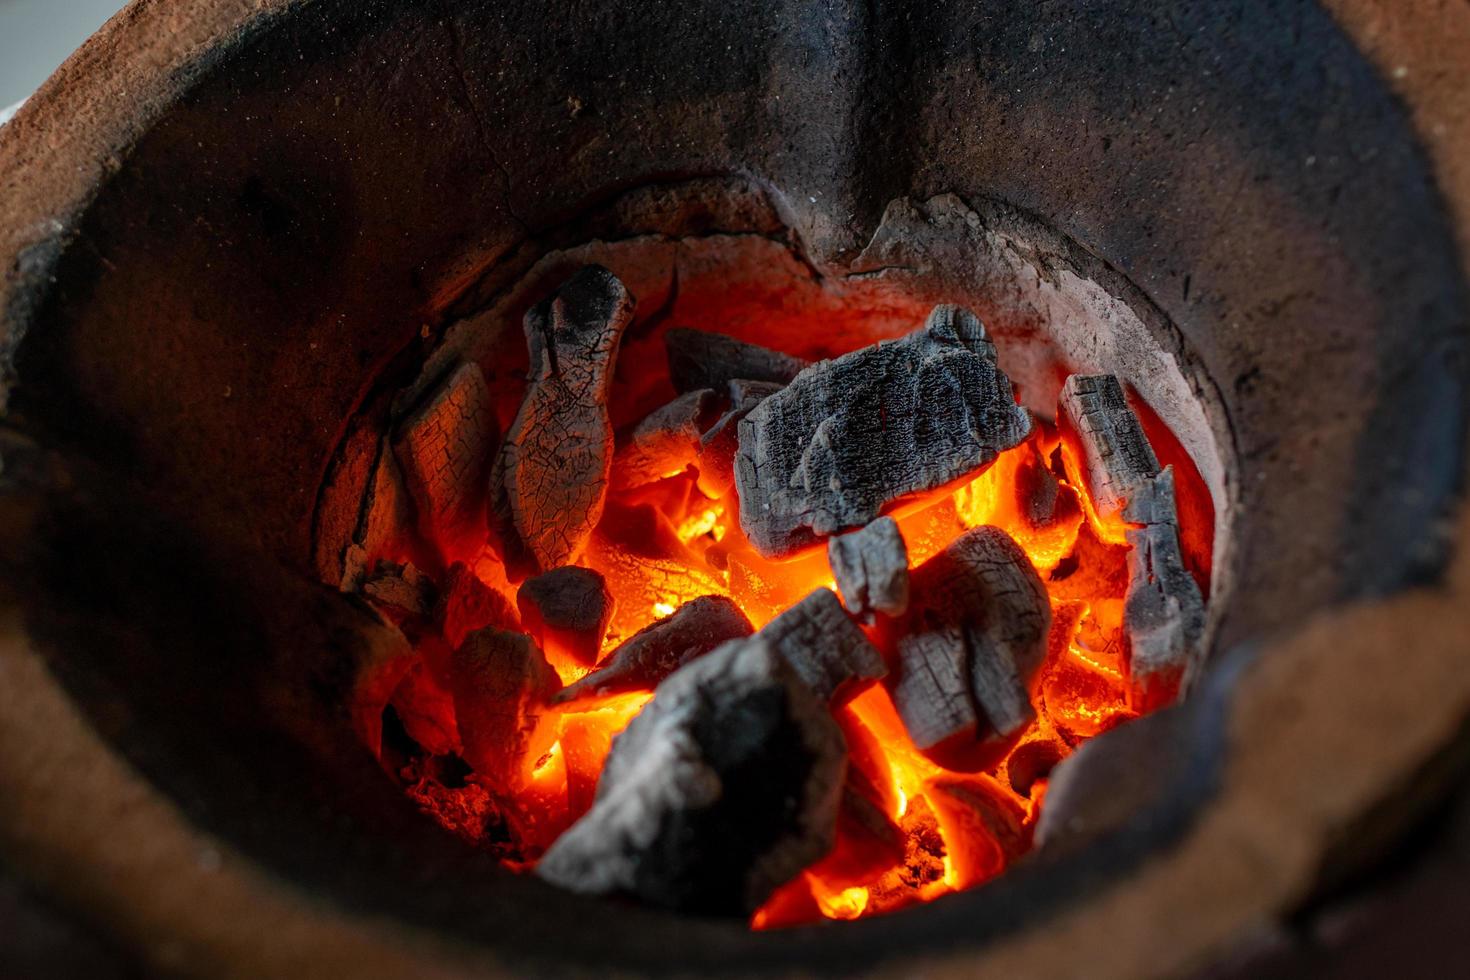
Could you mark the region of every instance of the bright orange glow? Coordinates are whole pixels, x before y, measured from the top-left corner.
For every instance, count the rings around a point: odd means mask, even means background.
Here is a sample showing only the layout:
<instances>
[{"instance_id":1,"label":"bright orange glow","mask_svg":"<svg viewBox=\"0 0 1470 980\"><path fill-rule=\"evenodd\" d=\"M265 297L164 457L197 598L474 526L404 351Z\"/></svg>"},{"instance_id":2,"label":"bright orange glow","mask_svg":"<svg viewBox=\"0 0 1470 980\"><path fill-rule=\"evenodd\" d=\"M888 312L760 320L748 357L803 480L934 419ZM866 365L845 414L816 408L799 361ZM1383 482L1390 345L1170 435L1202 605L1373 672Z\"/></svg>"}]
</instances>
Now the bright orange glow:
<instances>
[{"instance_id":1,"label":"bright orange glow","mask_svg":"<svg viewBox=\"0 0 1470 980\"><path fill-rule=\"evenodd\" d=\"M881 914L977 885L1001 873L1027 846L1042 806L1050 768L1084 740L1133 717L1124 690L1122 627L1127 545L1122 519L1101 519L1079 476L1074 450L1042 423L1032 438L971 479L894 508L913 566L920 565L973 526L992 525L1007 531L1026 551L1051 593L1056 625L1034 695L1037 717L1000 764L987 773L954 773L929 760L913 745L885 687L873 684L834 711L848 743L850 770L858 774L870 806L868 824L840 821L833 852L783 887L751 918L752 928L773 928ZM824 547L778 562L763 558L747 543L739 527L737 498L709 499L686 472L655 485L609 497L606 514L578 563L601 572L617 602L601 654L603 659L632 635L704 594L729 596L758 628L818 588L835 588ZM501 809L512 845L496 852L516 869L531 866L547 844L593 805L598 780L614 740L654 695L650 690L547 709L557 738L542 758L524 760L527 786L513 799L490 800L472 774L464 790L415 783L409 793L447 826L466 837L487 826L485 814ZM515 591L501 563L489 553L473 567L482 582L508 596ZM543 651L565 685L594 669L556 648Z\"/></svg>"}]
</instances>

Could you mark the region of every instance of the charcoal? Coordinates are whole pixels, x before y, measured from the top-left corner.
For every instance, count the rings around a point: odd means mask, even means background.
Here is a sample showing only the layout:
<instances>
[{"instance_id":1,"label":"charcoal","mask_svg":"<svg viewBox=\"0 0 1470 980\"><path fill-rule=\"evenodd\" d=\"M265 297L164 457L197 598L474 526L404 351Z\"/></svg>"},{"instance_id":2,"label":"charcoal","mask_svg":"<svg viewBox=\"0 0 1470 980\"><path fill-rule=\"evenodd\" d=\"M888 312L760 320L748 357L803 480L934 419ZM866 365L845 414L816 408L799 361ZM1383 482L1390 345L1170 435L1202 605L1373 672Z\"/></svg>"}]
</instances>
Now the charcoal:
<instances>
[{"instance_id":1,"label":"charcoal","mask_svg":"<svg viewBox=\"0 0 1470 980\"><path fill-rule=\"evenodd\" d=\"M436 679L426 663L420 661L414 665L394 693L391 703L408 735L430 755L459 754L462 749L451 695Z\"/></svg>"},{"instance_id":2,"label":"charcoal","mask_svg":"<svg viewBox=\"0 0 1470 980\"><path fill-rule=\"evenodd\" d=\"M784 385L738 379L729 383L731 407L701 436L697 460L700 491L712 499L723 497L734 484L734 459L739 446L739 423L762 401L780 390Z\"/></svg>"},{"instance_id":3,"label":"charcoal","mask_svg":"<svg viewBox=\"0 0 1470 980\"><path fill-rule=\"evenodd\" d=\"M1122 386L1113 375L1082 376L1073 374L1064 384L1059 401L1058 421L1067 442L1080 452L1084 478L1097 515L1106 520L1117 519L1134 495L1159 472L1159 463L1137 417L1128 406Z\"/></svg>"},{"instance_id":4,"label":"charcoal","mask_svg":"<svg viewBox=\"0 0 1470 980\"><path fill-rule=\"evenodd\" d=\"M419 617L427 615L434 603L434 588L430 580L411 563L398 564L383 559L377 565L371 576L363 583L363 592L378 605L401 617L405 615Z\"/></svg>"},{"instance_id":5,"label":"charcoal","mask_svg":"<svg viewBox=\"0 0 1470 980\"><path fill-rule=\"evenodd\" d=\"M456 563L447 571L435 613L436 620L440 625L440 632L451 647L458 647L468 633L490 626L505 630L520 630L520 622L516 610L504 595L485 584L464 563Z\"/></svg>"},{"instance_id":6,"label":"charcoal","mask_svg":"<svg viewBox=\"0 0 1470 980\"><path fill-rule=\"evenodd\" d=\"M704 388L723 391L729 382L738 379L787 384L809 363L803 359L738 340L726 335L687 328L674 328L664 335L671 381L678 392L688 392Z\"/></svg>"},{"instance_id":7,"label":"charcoal","mask_svg":"<svg viewBox=\"0 0 1470 980\"><path fill-rule=\"evenodd\" d=\"M710 595L697 598L681 606L678 610L643 629L615 649L599 668L564 689L556 699L559 703L634 691L651 690L679 668L728 641L750 636L754 629L736 604L724 596Z\"/></svg>"},{"instance_id":8,"label":"charcoal","mask_svg":"<svg viewBox=\"0 0 1470 980\"><path fill-rule=\"evenodd\" d=\"M719 418L720 397L711 389L700 389L685 394L647 416L632 430L630 443L616 454L612 474L612 489L617 490L643 486L680 473L698 461L702 434Z\"/></svg>"},{"instance_id":9,"label":"charcoal","mask_svg":"<svg viewBox=\"0 0 1470 980\"><path fill-rule=\"evenodd\" d=\"M600 895L623 894L678 912L745 918L754 912L776 889L831 849L845 770L843 736L826 708L772 645L759 639L731 642L681 668L660 685L653 699L614 742L599 782L595 806L556 841L535 869L542 878L576 892Z\"/></svg>"},{"instance_id":10,"label":"charcoal","mask_svg":"<svg viewBox=\"0 0 1470 980\"><path fill-rule=\"evenodd\" d=\"M859 627L848 617L839 599L831 590L823 588L814 591L766 625L757 635L789 661L802 679L826 702L845 689L849 691L863 682L883 677L887 671L882 656Z\"/></svg>"},{"instance_id":11,"label":"charcoal","mask_svg":"<svg viewBox=\"0 0 1470 980\"><path fill-rule=\"evenodd\" d=\"M1051 612L1046 590L1024 551L998 527L973 528L913 571L908 614L887 625L884 632L897 664L888 684L893 702L916 746L941 765L961 771L979 771L997 763L1035 715L1030 696L1046 654Z\"/></svg>"},{"instance_id":12,"label":"charcoal","mask_svg":"<svg viewBox=\"0 0 1470 980\"><path fill-rule=\"evenodd\" d=\"M1125 598L1124 631L1126 642L1126 665L1130 707L1142 714L1172 702L1202 664L1205 623L1204 602L1198 585L1184 565L1180 542L1172 466L1135 490L1124 514L1125 519L1138 527L1127 530L1129 582Z\"/></svg>"},{"instance_id":13,"label":"charcoal","mask_svg":"<svg viewBox=\"0 0 1470 980\"><path fill-rule=\"evenodd\" d=\"M906 612L909 599L908 556L906 546L897 524L891 517L881 517L858 531L830 538L828 545L829 563L839 590L850 612L857 616L870 618L873 612L895 617Z\"/></svg>"},{"instance_id":14,"label":"charcoal","mask_svg":"<svg viewBox=\"0 0 1470 980\"><path fill-rule=\"evenodd\" d=\"M465 557L457 553L463 542L480 539L483 526L486 481L495 448L496 426L489 389L480 368L472 363L459 365L398 428L393 451L415 506L421 532L448 557Z\"/></svg>"},{"instance_id":15,"label":"charcoal","mask_svg":"<svg viewBox=\"0 0 1470 980\"><path fill-rule=\"evenodd\" d=\"M564 653L589 666L596 662L614 610L614 599L602 575L591 569L574 566L565 566L527 580L518 590L517 603L523 627L543 648Z\"/></svg>"},{"instance_id":16,"label":"charcoal","mask_svg":"<svg viewBox=\"0 0 1470 980\"><path fill-rule=\"evenodd\" d=\"M361 588L368 571L368 563L379 557L410 529L413 518L413 506L389 439L383 438L361 506L357 525L344 557L344 571L341 587L344 591L355 591Z\"/></svg>"},{"instance_id":17,"label":"charcoal","mask_svg":"<svg viewBox=\"0 0 1470 980\"><path fill-rule=\"evenodd\" d=\"M961 888L972 886L997 875L1013 860L1025 852L1029 845L1029 836L1025 828L1025 811L1019 802L989 776L944 776L927 783L926 795L942 825L949 829L946 838L954 843L949 849L949 865Z\"/></svg>"},{"instance_id":18,"label":"charcoal","mask_svg":"<svg viewBox=\"0 0 1470 980\"><path fill-rule=\"evenodd\" d=\"M545 707L560 688L559 678L535 643L527 635L488 628L471 633L451 656L449 683L465 760L488 788L505 798L525 786L531 766L551 748L557 734L553 716Z\"/></svg>"},{"instance_id":19,"label":"charcoal","mask_svg":"<svg viewBox=\"0 0 1470 980\"><path fill-rule=\"evenodd\" d=\"M591 265L577 273L550 298L527 312L524 324L530 355L526 394L495 463L491 483L494 494L494 514L507 556L518 566L544 572L571 562L581 553L602 512L612 463L613 434L607 406L613 364L623 332L631 319L634 301L624 286L606 269Z\"/></svg>"},{"instance_id":20,"label":"charcoal","mask_svg":"<svg viewBox=\"0 0 1470 980\"><path fill-rule=\"evenodd\" d=\"M975 314L954 306L938 306L921 330L809 367L785 388L764 400L739 423L739 448L734 461L741 525L753 546L767 557L786 557L826 536L867 525L893 502L983 472L1001 452L1023 441L1032 428L1029 414L1015 402L1010 381L996 365L994 348Z\"/></svg>"}]
</instances>

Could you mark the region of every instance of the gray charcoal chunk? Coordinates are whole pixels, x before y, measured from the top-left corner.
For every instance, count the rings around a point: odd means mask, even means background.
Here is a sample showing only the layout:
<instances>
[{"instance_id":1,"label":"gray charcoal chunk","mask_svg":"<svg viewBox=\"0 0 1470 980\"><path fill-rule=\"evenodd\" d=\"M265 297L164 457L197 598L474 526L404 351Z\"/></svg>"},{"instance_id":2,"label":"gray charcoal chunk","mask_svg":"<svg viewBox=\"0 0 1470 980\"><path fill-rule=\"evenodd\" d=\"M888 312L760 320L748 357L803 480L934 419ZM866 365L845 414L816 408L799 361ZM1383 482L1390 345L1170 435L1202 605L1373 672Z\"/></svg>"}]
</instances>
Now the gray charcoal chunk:
<instances>
[{"instance_id":1,"label":"gray charcoal chunk","mask_svg":"<svg viewBox=\"0 0 1470 980\"><path fill-rule=\"evenodd\" d=\"M787 384L809 363L800 358L739 340L727 335L688 328L674 328L664 335L671 381L677 391L686 392L702 389L725 390L728 383L736 379Z\"/></svg>"},{"instance_id":2,"label":"gray charcoal chunk","mask_svg":"<svg viewBox=\"0 0 1470 980\"><path fill-rule=\"evenodd\" d=\"M845 604L854 615L867 616L875 611L890 616L899 616L907 610L909 599L909 580L907 548L897 524L891 517L881 517L858 531L828 539L829 564Z\"/></svg>"}]
</instances>

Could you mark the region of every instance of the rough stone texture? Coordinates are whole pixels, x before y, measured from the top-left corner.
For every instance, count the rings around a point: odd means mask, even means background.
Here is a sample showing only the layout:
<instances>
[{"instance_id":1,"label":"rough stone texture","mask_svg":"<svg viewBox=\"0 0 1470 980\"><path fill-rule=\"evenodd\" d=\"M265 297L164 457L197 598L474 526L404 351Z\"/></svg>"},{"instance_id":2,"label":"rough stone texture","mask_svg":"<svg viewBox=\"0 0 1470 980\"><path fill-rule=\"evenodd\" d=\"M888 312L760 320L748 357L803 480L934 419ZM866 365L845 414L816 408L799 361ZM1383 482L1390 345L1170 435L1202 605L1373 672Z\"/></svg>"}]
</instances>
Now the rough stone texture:
<instances>
[{"instance_id":1,"label":"rough stone texture","mask_svg":"<svg viewBox=\"0 0 1470 980\"><path fill-rule=\"evenodd\" d=\"M1000 452L1019 443L1030 431L1030 415L1015 404L1009 379L996 366L994 348L975 314L951 306L938 306L920 331L807 368L786 388L761 402L739 425L739 450L734 464L742 527L752 544L766 556L786 556L819 538L869 523L891 502L983 470Z\"/></svg>"},{"instance_id":2,"label":"rough stone texture","mask_svg":"<svg viewBox=\"0 0 1470 980\"><path fill-rule=\"evenodd\" d=\"M1060 397L1058 418L1065 438L1081 452L1085 478L1096 512L1104 519L1116 518L1147 482L1159 473L1159 464L1136 416L1127 404L1122 387L1117 378L1110 375L1094 376L1072 375L1065 383Z\"/></svg>"},{"instance_id":3,"label":"rough stone texture","mask_svg":"<svg viewBox=\"0 0 1470 980\"><path fill-rule=\"evenodd\" d=\"M835 593L825 588L816 590L769 622L757 635L790 662L797 673L821 699L830 701L846 688L884 677L888 671L881 655L858 626L848 617Z\"/></svg>"},{"instance_id":4,"label":"rough stone texture","mask_svg":"<svg viewBox=\"0 0 1470 980\"><path fill-rule=\"evenodd\" d=\"M496 429L490 394L482 370L472 363L458 366L435 392L400 425L394 444L394 452L414 502L421 533L451 559L462 558L479 545L483 526L487 476L495 449ZM384 482L392 480L380 462L379 473Z\"/></svg>"},{"instance_id":5,"label":"rough stone texture","mask_svg":"<svg viewBox=\"0 0 1470 980\"><path fill-rule=\"evenodd\" d=\"M615 599L602 575L595 570L574 566L565 566L529 579L522 584L517 594L517 603L523 627L543 648L561 651L587 666L595 663L614 612Z\"/></svg>"},{"instance_id":6,"label":"rough stone texture","mask_svg":"<svg viewBox=\"0 0 1470 980\"><path fill-rule=\"evenodd\" d=\"M912 572L912 602L908 614L884 626L884 636L897 660L888 684L896 708L917 747L943 765L963 771L981 771L1000 759L1035 715L1030 696L1045 655L1051 612L1045 588L1023 550L1000 529L982 526L968 532Z\"/></svg>"},{"instance_id":7,"label":"rough stone texture","mask_svg":"<svg viewBox=\"0 0 1470 980\"><path fill-rule=\"evenodd\" d=\"M720 399L713 389L697 389L686 393L649 415L634 428L629 443L615 454L612 475L613 490L641 486L679 473L698 461L702 436L720 417Z\"/></svg>"},{"instance_id":8,"label":"rough stone texture","mask_svg":"<svg viewBox=\"0 0 1470 980\"><path fill-rule=\"evenodd\" d=\"M591 894L626 894L665 908L708 915L748 916L777 888L831 848L845 769L843 736L825 707L772 644L756 640L731 642L684 667L660 685L653 700L615 741L600 779L595 807L558 839L536 868L540 877L575 891Z\"/></svg>"},{"instance_id":9,"label":"rough stone texture","mask_svg":"<svg viewBox=\"0 0 1470 980\"><path fill-rule=\"evenodd\" d=\"M674 328L665 335L670 378L677 391L690 392L700 389L725 390L729 383L739 379L787 385L808 364L806 360L720 334L688 328Z\"/></svg>"},{"instance_id":10,"label":"rough stone texture","mask_svg":"<svg viewBox=\"0 0 1470 980\"><path fill-rule=\"evenodd\" d=\"M830 538L828 545L829 562L838 588L849 611L858 616L870 616L874 612L896 617L907 611L909 595L908 552L897 524L891 517L882 517L856 532Z\"/></svg>"},{"instance_id":11,"label":"rough stone texture","mask_svg":"<svg viewBox=\"0 0 1470 980\"><path fill-rule=\"evenodd\" d=\"M1172 466L1135 490L1124 515L1130 523L1143 526L1125 532L1131 550L1128 556L1129 581L1125 603L1125 631L1130 707L1143 713L1170 703L1190 683L1203 663L1206 620L1204 602L1197 584L1183 563L1175 500Z\"/></svg>"},{"instance_id":12,"label":"rough stone texture","mask_svg":"<svg viewBox=\"0 0 1470 980\"><path fill-rule=\"evenodd\" d=\"M542 572L567 564L577 558L601 515L613 456L613 431L606 411L613 364L623 332L632 318L634 299L608 270L591 265L568 280L555 295L527 312L524 325L530 356L526 395L506 437L491 482L507 548Z\"/></svg>"},{"instance_id":13,"label":"rough stone texture","mask_svg":"<svg viewBox=\"0 0 1470 980\"><path fill-rule=\"evenodd\" d=\"M738 606L724 596L710 595L690 600L670 615L651 624L618 646L597 669L562 690L555 700L559 703L639 690L651 690L679 668L728 641L750 636L754 629Z\"/></svg>"},{"instance_id":14,"label":"rough stone texture","mask_svg":"<svg viewBox=\"0 0 1470 980\"><path fill-rule=\"evenodd\" d=\"M533 641L525 635L489 628L472 632L451 656L449 684L466 761L492 792L508 797L524 785L532 763L550 749L556 736L545 707L562 684Z\"/></svg>"}]
</instances>

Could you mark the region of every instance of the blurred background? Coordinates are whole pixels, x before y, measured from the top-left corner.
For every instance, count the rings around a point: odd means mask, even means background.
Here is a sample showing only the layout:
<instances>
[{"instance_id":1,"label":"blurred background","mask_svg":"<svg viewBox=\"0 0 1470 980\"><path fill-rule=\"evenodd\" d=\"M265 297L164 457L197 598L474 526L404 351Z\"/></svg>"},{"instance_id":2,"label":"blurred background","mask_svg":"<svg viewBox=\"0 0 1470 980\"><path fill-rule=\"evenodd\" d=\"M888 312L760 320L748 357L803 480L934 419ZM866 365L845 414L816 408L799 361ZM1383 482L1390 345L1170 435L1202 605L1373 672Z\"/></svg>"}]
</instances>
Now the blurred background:
<instances>
[{"instance_id":1,"label":"blurred background","mask_svg":"<svg viewBox=\"0 0 1470 980\"><path fill-rule=\"evenodd\" d=\"M0 0L0 111L26 98L92 33L125 4L125 0Z\"/></svg>"}]
</instances>

